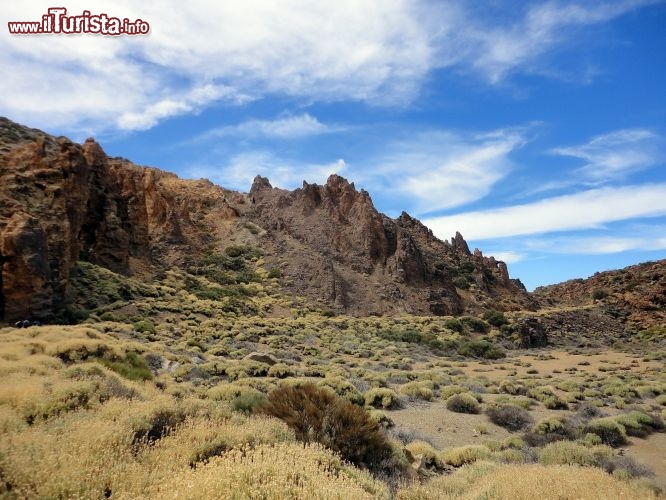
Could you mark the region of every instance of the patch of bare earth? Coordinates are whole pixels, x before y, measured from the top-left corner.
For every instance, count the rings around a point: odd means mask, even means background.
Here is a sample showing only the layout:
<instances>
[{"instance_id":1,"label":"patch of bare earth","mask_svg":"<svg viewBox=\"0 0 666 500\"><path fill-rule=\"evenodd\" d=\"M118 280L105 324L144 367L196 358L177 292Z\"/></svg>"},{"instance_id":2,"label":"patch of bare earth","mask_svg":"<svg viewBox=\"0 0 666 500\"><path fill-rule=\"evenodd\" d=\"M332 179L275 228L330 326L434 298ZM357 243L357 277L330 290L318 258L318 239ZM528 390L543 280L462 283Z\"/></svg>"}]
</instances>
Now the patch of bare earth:
<instances>
[{"instance_id":1,"label":"patch of bare earth","mask_svg":"<svg viewBox=\"0 0 666 500\"><path fill-rule=\"evenodd\" d=\"M652 478L656 484L666 491L666 433L655 433L644 439L638 438L630 438L631 445L626 449L626 455L637 461L637 462L650 468L656 475Z\"/></svg>"},{"instance_id":2,"label":"patch of bare earth","mask_svg":"<svg viewBox=\"0 0 666 500\"><path fill-rule=\"evenodd\" d=\"M501 440L511 435L507 430L491 423L484 414L465 414L453 412L447 409L444 401L438 401L431 403L418 403L410 404L404 409L391 411L389 415L397 427L405 431L415 431L417 439L427 438L436 448L441 449L456 447L471 444L482 444L486 440ZM484 435L480 432L485 429Z\"/></svg>"}]
</instances>

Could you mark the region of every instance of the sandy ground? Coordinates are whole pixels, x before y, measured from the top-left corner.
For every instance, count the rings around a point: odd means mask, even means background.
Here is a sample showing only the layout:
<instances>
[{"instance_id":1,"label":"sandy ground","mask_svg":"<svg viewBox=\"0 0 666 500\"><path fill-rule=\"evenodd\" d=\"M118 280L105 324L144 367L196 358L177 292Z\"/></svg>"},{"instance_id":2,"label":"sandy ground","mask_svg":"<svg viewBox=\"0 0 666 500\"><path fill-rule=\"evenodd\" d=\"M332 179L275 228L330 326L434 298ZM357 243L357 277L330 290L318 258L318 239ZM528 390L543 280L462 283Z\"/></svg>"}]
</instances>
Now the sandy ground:
<instances>
[{"instance_id":1,"label":"sandy ground","mask_svg":"<svg viewBox=\"0 0 666 500\"><path fill-rule=\"evenodd\" d=\"M561 351L543 350L491 362L477 362L451 363L471 378L497 380L513 376L521 378L531 377L540 378L549 375L561 379L583 377L587 374L612 375L608 370L629 371L636 373L654 372L663 368L660 361L643 361L643 356L610 351L597 354L573 354ZM429 402L411 402L403 409L387 412L399 429L414 432L417 439L426 439L439 450L492 440L501 440L512 435L520 436L521 432L513 433L491 423L484 414L472 415L450 412L443 401ZM654 471L655 475L652 479L666 491L666 433L656 433L645 439L631 438L630 443L625 449L625 454ZM535 422L547 416L570 413L554 410L549 410L540 405L529 411ZM621 412L614 407L605 407L601 409L608 415ZM483 400L488 402L499 396L494 394L482 394ZM537 373L528 374L526 370L537 370Z\"/></svg>"},{"instance_id":2,"label":"sandy ground","mask_svg":"<svg viewBox=\"0 0 666 500\"><path fill-rule=\"evenodd\" d=\"M638 462L650 468L655 474L654 481L666 491L666 433L656 433L649 436L645 439L635 438L630 439L631 445L626 448L626 455L632 457Z\"/></svg>"},{"instance_id":3,"label":"sandy ground","mask_svg":"<svg viewBox=\"0 0 666 500\"><path fill-rule=\"evenodd\" d=\"M517 377L529 377L528 370L534 369L538 370L538 375L556 375L560 377L566 377L566 369L577 369L574 373L581 374L588 373L601 374L608 373L601 370L614 369L625 371L657 370L662 367L662 363L658 361L643 361L643 356L612 351L596 354L573 354L561 351L536 350L532 353L519 355L489 363L474 361L466 362L466 366L461 369L471 376L485 376L492 380L504 378L515 371ZM550 359L539 359L539 355ZM584 366L580 363L590 363ZM529 366L520 366L518 363Z\"/></svg>"},{"instance_id":4,"label":"sandy ground","mask_svg":"<svg viewBox=\"0 0 666 500\"><path fill-rule=\"evenodd\" d=\"M443 400L431 403L417 403L406 408L389 412L388 415L398 427L416 431L428 437L430 442L438 449L451 448L471 444L481 444L487 440L501 440L513 434L503 428L492 424L484 414L472 415L453 412L447 409ZM485 429L486 434L481 434L481 429Z\"/></svg>"}]
</instances>

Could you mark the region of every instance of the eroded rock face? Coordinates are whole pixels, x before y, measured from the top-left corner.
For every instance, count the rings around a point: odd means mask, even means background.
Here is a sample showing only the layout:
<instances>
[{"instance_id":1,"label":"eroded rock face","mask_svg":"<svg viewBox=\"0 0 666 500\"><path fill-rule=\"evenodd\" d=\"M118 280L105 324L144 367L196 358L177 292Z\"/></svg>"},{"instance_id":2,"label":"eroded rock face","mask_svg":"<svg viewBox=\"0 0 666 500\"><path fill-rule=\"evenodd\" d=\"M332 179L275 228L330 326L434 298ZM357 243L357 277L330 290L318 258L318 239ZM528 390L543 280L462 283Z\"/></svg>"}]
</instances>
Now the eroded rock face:
<instances>
[{"instance_id":1,"label":"eroded rock face","mask_svg":"<svg viewBox=\"0 0 666 500\"><path fill-rule=\"evenodd\" d=\"M232 244L248 244L262 249L266 264L281 268L286 293L302 296L346 314L428 314L445 315L480 311L489 304L500 310L530 307L530 296L510 279L505 265L477 252L473 255L460 232L450 242L438 240L428 228L404 212L396 220L377 212L368 193L335 174L323 185L303 183L302 188L291 191L273 188L267 178L256 177L248 195L226 190L205 180L187 181L156 169L137 166L124 159L108 157L92 138L79 145L65 138L55 138L0 117L0 307L3 321L47 316L67 301L70 270L77 260L85 260L124 274L145 274L148 280L156 267L190 266L211 249L220 252Z\"/></svg>"},{"instance_id":2,"label":"eroded rock face","mask_svg":"<svg viewBox=\"0 0 666 500\"><path fill-rule=\"evenodd\" d=\"M176 176L154 169L139 167L125 160L108 158L100 146L90 138L81 146L65 138L54 138L35 130L28 129L3 118L0 122L0 317L6 321L29 318L44 319L67 300L69 272L76 259L86 260L125 274L134 273L132 258L147 266L160 260L166 263L177 259L168 249L178 245L189 246L192 252L202 251L205 244L203 231L195 227L189 216L191 210L206 205L218 208L216 219L231 220L239 214L226 202L223 190L203 181L181 181Z\"/></svg>"},{"instance_id":3,"label":"eroded rock face","mask_svg":"<svg viewBox=\"0 0 666 500\"><path fill-rule=\"evenodd\" d=\"M528 317L520 320L510 328L510 333L517 334L519 341L519 347L524 348L536 348L548 346L548 337L546 329L542 323L538 318Z\"/></svg>"},{"instance_id":4,"label":"eroded rock face","mask_svg":"<svg viewBox=\"0 0 666 500\"><path fill-rule=\"evenodd\" d=\"M2 278L3 290L2 299L3 315L10 319L14 319L30 317L32 311L47 310L52 307L53 293L48 245L46 232L37 219L24 212L16 212L10 218L1 236L0 243L0 253L2 257Z\"/></svg>"}]
</instances>

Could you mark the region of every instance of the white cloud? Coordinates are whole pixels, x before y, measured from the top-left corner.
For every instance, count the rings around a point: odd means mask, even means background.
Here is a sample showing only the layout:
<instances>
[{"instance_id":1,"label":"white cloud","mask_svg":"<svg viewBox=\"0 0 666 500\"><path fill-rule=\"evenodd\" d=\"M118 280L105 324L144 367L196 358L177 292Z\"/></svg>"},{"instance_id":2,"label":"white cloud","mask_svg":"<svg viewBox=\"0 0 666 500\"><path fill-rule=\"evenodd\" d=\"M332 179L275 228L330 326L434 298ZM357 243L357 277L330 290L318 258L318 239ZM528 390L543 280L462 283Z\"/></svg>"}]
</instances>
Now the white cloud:
<instances>
[{"instance_id":1,"label":"white cloud","mask_svg":"<svg viewBox=\"0 0 666 500\"><path fill-rule=\"evenodd\" d=\"M523 18L512 24L503 26L495 24L495 19L491 24L471 23L464 32L463 37L468 39L466 57L473 67L485 74L491 83L496 83L504 79L508 73L518 70L534 70L543 64L542 60L549 52L566 45L574 47L581 28L591 25L607 22L632 10L659 2L661 0L621 0L612 2L564 2L552 1L535 4L528 8Z\"/></svg>"},{"instance_id":2,"label":"white cloud","mask_svg":"<svg viewBox=\"0 0 666 500\"><path fill-rule=\"evenodd\" d=\"M193 166L186 169L188 177L201 177L206 178L226 188L239 190L245 192L249 189L255 176L260 175L268 178L272 186L287 189L299 188L304 180L323 184L329 176L336 173L340 174L344 172L347 166L344 160L340 159L327 164L311 164L294 161L285 161L268 152L252 152L235 155L226 165L218 167L204 166Z\"/></svg>"},{"instance_id":3,"label":"white cloud","mask_svg":"<svg viewBox=\"0 0 666 500\"><path fill-rule=\"evenodd\" d=\"M376 185L375 190L406 198L415 205L412 209L418 213L427 213L458 206L480 199L487 195L495 184L506 176L511 169L510 154L525 143L525 129L499 129L488 134L466 135L443 131L418 134L412 139L388 146L385 155L370 170L364 169L356 178Z\"/></svg>"},{"instance_id":4,"label":"white cloud","mask_svg":"<svg viewBox=\"0 0 666 500\"><path fill-rule=\"evenodd\" d=\"M506 251L493 251L483 252L490 256L493 256L496 260L505 262L506 264L510 264L522 261L528 257L528 254L524 252L519 252L511 250Z\"/></svg>"},{"instance_id":5,"label":"white cloud","mask_svg":"<svg viewBox=\"0 0 666 500\"><path fill-rule=\"evenodd\" d=\"M663 156L659 149L660 137L652 131L644 129L625 129L594 137L588 143L577 146L556 148L551 152L557 155L573 157L583 160L587 163L575 172L584 179L593 182L603 182L616 179L622 179L631 173L649 168L656 165L663 160Z\"/></svg>"},{"instance_id":6,"label":"white cloud","mask_svg":"<svg viewBox=\"0 0 666 500\"><path fill-rule=\"evenodd\" d=\"M343 131L345 127L329 126L322 123L316 118L306 113L295 116L289 116L272 120L249 120L237 125L232 125L214 128L195 138L192 142L199 142L214 138L230 136L251 137L261 137L287 139L292 139Z\"/></svg>"},{"instance_id":7,"label":"white cloud","mask_svg":"<svg viewBox=\"0 0 666 500\"><path fill-rule=\"evenodd\" d=\"M194 112L220 99L236 102L277 93L317 100L358 100L374 102L409 102L433 63L430 36L423 28L422 3L406 0L360 3L353 0L342 0L334 3L303 0L223 2L209 0L146 2L139 4L129 0L87 2L74 0L68 2L68 14L77 14L86 9L92 12L131 18L140 18L150 23L151 31L148 36L108 37L92 35L60 36L11 36L5 30L0 37L0 62L4 68L12 68L13 77L1 81L0 110L15 119L47 127L62 126L75 127L85 123L101 128L147 128L165 117ZM3 17L14 20L39 20L52 4L44 0L3 7Z\"/></svg>"},{"instance_id":8,"label":"white cloud","mask_svg":"<svg viewBox=\"0 0 666 500\"><path fill-rule=\"evenodd\" d=\"M545 199L532 203L501 208L426 219L422 221L439 236L445 238L459 230L468 240L478 240L561 231L597 228L606 223L644 217L666 215L666 183L594 189L573 194Z\"/></svg>"},{"instance_id":9,"label":"white cloud","mask_svg":"<svg viewBox=\"0 0 666 500\"><path fill-rule=\"evenodd\" d=\"M590 254L609 254L618 253L635 250L647 251L660 250L666 249L666 238L662 238L614 237L590 237L588 238L573 238L563 241L561 247L555 247L551 250L557 253Z\"/></svg>"},{"instance_id":10,"label":"white cloud","mask_svg":"<svg viewBox=\"0 0 666 500\"><path fill-rule=\"evenodd\" d=\"M6 70L0 83L0 113L20 121L49 128L66 127L70 130L145 129L166 118L196 112L219 101L233 105L277 94L295 97L305 102L346 100L386 104L409 104L433 69L460 66L480 72L495 83L513 71L531 70L548 52L578 40L576 29L604 22L654 1L648 0L584 3L549 2L528 8L523 17L499 16L484 20L480 9L462 0L448 2L405 0L319 2L311 0L221 2L212 0L137 2L133 0L68 0L68 15L87 11L147 21L151 27L149 36L111 37L89 35L12 36L5 30L0 33L0 63ZM38 21L52 4L50 0L34 0L30 2L3 2L3 19Z\"/></svg>"}]
</instances>

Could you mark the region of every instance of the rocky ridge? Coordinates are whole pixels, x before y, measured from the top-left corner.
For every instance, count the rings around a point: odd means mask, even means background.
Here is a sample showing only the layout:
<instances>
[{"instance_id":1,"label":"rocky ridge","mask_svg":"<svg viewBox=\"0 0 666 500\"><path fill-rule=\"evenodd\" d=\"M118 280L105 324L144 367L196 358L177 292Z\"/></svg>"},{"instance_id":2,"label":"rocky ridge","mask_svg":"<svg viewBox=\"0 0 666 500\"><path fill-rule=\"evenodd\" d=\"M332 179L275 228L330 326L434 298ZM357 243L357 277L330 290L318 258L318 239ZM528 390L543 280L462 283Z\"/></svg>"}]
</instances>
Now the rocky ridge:
<instances>
[{"instance_id":1,"label":"rocky ridge","mask_svg":"<svg viewBox=\"0 0 666 500\"><path fill-rule=\"evenodd\" d=\"M147 279L166 268L191 264L209 254L239 243L256 247L264 254L265 266L279 267L285 292L339 312L357 315L382 314L458 314L492 308L507 310L534 308L535 303L518 280L511 280L504 263L470 250L460 233L449 242L437 239L430 230L406 213L394 220L376 211L369 194L335 174L323 186L307 183L292 192L271 187L269 180L258 176L248 194L227 190L204 180L184 180L158 169L138 166L123 158L109 158L93 138L80 145L64 137L54 137L0 118L0 318L7 322L26 317L47 318L69 301L69 272L77 260L87 261L126 275L139 275Z\"/></svg>"}]
</instances>

